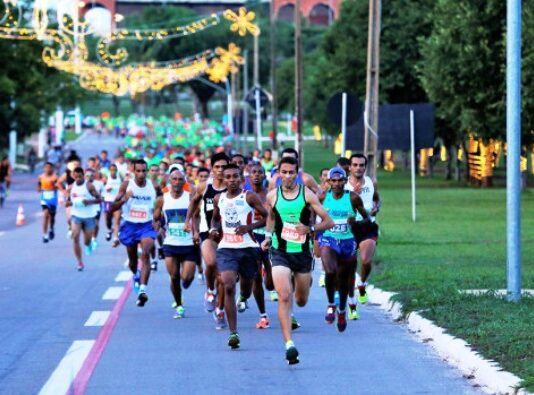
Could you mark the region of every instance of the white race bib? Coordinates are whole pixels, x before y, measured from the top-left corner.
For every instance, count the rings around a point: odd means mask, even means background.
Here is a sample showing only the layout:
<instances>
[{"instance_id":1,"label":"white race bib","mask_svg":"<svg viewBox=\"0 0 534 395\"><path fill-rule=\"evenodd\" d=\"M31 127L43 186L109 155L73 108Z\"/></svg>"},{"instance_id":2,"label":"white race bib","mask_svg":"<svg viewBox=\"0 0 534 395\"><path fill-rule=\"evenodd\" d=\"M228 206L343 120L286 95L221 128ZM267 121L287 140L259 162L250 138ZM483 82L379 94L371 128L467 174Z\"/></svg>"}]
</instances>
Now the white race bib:
<instances>
[{"instance_id":1,"label":"white race bib","mask_svg":"<svg viewBox=\"0 0 534 395\"><path fill-rule=\"evenodd\" d=\"M147 207L143 206L139 206L133 205L130 208L129 215L131 218L142 219L147 219L148 217L148 211Z\"/></svg>"},{"instance_id":2,"label":"white race bib","mask_svg":"<svg viewBox=\"0 0 534 395\"><path fill-rule=\"evenodd\" d=\"M42 199L45 200L51 200L55 198L55 191L51 190L46 190L42 191Z\"/></svg>"},{"instance_id":3,"label":"white race bib","mask_svg":"<svg viewBox=\"0 0 534 395\"><path fill-rule=\"evenodd\" d=\"M281 234L281 238L287 241L300 244L304 244L306 240L306 234L301 234L297 233L296 229L296 225L285 222L284 222Z\"/></svg>"}]
</instances>

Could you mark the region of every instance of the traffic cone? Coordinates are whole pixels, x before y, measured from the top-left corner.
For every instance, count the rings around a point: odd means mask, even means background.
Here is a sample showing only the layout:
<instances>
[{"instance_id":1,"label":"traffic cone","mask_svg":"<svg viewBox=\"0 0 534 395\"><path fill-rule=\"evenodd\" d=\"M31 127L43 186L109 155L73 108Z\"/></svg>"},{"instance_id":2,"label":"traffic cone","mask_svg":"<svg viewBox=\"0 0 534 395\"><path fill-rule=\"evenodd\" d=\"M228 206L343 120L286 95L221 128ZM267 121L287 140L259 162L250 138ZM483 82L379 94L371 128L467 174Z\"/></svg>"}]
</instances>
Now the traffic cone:
<instances>
[{"instance_id":1,"label":"traffic cone","mask_svg":"<svg viewBox=\"0 0 534 395\"><path fill-rule=\"evenodd\" d=\"M16 225L19 226L24 225L25 223L25 219L24 212L22 204L20 206L19 204L16 220Z\"/></svg>"}]
</instances>

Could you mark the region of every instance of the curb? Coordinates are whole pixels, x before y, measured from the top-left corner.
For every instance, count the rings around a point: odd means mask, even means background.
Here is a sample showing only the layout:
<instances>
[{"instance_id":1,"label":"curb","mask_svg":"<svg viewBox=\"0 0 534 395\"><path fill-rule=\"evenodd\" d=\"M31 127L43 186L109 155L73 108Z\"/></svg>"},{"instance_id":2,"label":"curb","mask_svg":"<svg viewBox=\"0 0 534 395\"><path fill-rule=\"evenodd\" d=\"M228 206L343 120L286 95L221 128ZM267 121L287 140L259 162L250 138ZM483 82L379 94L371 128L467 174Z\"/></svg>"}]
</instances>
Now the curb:
<instances>
[{"instance_id":1,"label":"curb","mask_svg":"<svg viewBox=\"0 0 534 395\"><path fill-rule=\"evenodd\" d=\"M479 386L485 392L493 394L512 395L529 395L527 391L519 388L522 380L513 374L502 369L498 363L485 359L470 347L468 343L461 339L452 336L446 333L445 329L439 327L416 312L412 312L404 320L407 326L421 342L428 343L443 360L461 371L464 376ZM398 302L391 300L395 293L385 291L370 285L368 291L370 302L377 304L390 315L393 320L400 320L402 316L402 305Z\"/></svg>"}]
</instances>

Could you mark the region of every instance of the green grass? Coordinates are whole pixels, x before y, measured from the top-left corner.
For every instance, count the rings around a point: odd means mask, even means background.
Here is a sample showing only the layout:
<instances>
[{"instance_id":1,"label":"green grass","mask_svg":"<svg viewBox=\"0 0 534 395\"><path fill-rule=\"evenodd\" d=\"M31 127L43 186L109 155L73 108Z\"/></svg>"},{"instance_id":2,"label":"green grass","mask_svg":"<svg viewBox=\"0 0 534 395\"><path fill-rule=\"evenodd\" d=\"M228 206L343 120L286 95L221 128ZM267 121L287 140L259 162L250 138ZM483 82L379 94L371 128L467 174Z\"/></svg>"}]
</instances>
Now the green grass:
<instances>
[{"instance_id":1,"label":"green grass","mask_svg":"<svg viewBox=\"0 0 534 395\"><path fill-rule=\"evenodd\" d=\"M504 188L469 188L453 181L445 181L442 176L433 179L417 177L417 223L412 223L410 176L405 170L392 173L382 172L378 174L379 190L383 204L379 217L381 232L371 282L383 289L398 293L396 297L403 305L406 313L417 311L446 329L451 334L464 339L487 358L498 361L503 368L519 376L530 391L534 391L534 298L526 297L516 304L491 295L473 296L458 293L464 289L506 289L506 192ZM534 288L534 192L528 189L522 196L522 279L524 288ZM336 157L316 143L310 142L305 147L305 170L316 177L320 168L332 166Z\"/></svg>"}]
</instances>

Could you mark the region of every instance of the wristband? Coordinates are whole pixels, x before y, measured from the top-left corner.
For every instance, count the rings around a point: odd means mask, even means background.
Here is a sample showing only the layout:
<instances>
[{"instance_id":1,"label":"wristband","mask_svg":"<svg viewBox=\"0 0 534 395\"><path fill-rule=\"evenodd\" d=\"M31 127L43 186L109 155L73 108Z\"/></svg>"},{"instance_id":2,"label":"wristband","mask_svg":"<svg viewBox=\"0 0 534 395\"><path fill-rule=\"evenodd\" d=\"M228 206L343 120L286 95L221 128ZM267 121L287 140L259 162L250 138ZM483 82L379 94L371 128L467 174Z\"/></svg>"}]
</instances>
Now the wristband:
<instances>
[{"instance_id":1,"label":"wristband","mask_svg":"<svg viewBox=\"0 0 534 395\"><path fill-rule=\"evenodd\" d=\"M218 229L216 228L211 228L208 233L214 232L218 232Z\"/></svg>"}]
</instances>

